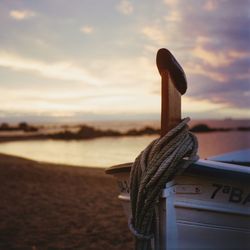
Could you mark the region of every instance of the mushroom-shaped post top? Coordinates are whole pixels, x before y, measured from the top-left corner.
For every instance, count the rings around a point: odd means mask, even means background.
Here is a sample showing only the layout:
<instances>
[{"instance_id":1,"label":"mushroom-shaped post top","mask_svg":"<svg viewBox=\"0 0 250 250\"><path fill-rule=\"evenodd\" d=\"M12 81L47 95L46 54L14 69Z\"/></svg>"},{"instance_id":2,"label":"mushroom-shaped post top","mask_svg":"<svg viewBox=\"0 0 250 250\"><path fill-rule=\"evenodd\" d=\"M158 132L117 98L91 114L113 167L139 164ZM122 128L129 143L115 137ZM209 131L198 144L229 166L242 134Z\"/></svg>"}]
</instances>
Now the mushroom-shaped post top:
<instances>
[{"instance_id":1,"label":"mushroom-shaped post top","mask_svg":"<svg viewBox=\"0 0 250 250\"><path fill-rule=\"evenodd\" d=\"M167 70L169 73L176 89L178 90L181 95L185 94L185 93L187 89L187 82L186 78L185 73L181 66L177 61L170 51L164 48L161 48L157 53L156 59L156 63L160 74L162 75L163 70Z\"/></svg>"}]
</instances>

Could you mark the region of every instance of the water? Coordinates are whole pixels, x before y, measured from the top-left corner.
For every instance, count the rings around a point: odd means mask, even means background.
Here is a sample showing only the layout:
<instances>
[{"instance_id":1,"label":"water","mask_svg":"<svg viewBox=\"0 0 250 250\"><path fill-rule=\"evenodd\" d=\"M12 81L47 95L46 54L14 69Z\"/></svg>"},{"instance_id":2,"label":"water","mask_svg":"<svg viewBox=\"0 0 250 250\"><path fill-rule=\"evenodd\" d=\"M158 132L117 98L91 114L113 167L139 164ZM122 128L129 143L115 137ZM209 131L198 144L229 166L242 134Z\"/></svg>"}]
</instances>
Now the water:
<instances>
[{"instance_id":1,"label":"water","mask_svg":"<svg viewBox=\"0 0 250 250\"><path fill-rule=\"evenodd\" d=\"M111 129L118 130L124 132L130 129L140 129L146 126L149 126L155 128L159 128L160 126L160 121L158 120L147 120L143 121L99 121L87 122L88 125L93 126L100 129ZM218 128L229 128L246 127L250 127L250 119L226 119L222 120L216 119L204 119L200 120L196 119L192 119L189 123L189 127L192 127L198 124L205 124L209 126L209 127Z\"/></svg>"},{"instance_id":2,"label":"water","mask_svg":"<svg viewBox=\"0 0 250 250\"><path fill-rule=\"evenodd\" d=\"M80 141L45 140L39 141L24 141L0 143L0 152L19 156L39 161L55 163L59 163L80 166L92 166L105 168L114 165L127 162L132 162L135 158L156 136L137 136L139 137L102 138ZM233 132L218 132L197 134L199 145L199 154L201 158L205 158L216 155L232 151L246 148L250 148L250 132L231 131Z\"/></svg>"}]
</instances>

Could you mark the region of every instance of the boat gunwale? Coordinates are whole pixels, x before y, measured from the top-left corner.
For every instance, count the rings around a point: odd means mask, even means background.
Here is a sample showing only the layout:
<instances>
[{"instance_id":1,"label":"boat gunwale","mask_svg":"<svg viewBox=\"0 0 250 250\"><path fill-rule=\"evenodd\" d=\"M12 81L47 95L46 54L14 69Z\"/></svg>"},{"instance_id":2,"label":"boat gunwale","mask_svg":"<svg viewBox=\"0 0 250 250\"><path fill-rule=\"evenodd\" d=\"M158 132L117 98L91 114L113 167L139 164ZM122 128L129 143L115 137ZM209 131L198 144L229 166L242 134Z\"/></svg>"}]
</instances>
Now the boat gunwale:
<instances>
[{"instance_id":1,"label":"boat gunwale","mask_svg":"<svg viewBox=\"0 0 250 250\"><path fill-rule=\"evenodd\" d=\"M250 174L250 168L247 166L243 165L239 165L228 163L214 161L206 160L198 160L198 161L192 164L187 168L183 174L192 175L200 175L212 177L220 177L234 179L247 179L249 182ZM133 163L125 163L123 164L115 165L105 170L106 175L107 174L112 174L110 175L121 173L129 173L131 169Z\"/></svg>"}]
</instances>

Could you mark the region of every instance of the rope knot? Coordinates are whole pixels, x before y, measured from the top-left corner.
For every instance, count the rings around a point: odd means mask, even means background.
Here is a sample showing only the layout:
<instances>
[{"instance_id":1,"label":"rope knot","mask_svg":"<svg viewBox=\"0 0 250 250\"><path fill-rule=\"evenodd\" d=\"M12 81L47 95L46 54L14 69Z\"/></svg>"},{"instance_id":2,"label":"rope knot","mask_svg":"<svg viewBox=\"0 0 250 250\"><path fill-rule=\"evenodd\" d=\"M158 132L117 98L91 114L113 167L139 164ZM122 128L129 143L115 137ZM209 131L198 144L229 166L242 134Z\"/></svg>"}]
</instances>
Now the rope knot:
<instances>
[{"instance_id":1,"label":"rope knot","mask_svg":"<svg viewBox=\"0 0 250 250\"><path fill-rule=\"evenodd\" d=\"M165 186L166 183L182 172L192 163L198 160L197 151L198 147L198 143L196 138L193 134L189 132L187 123L191 119L185 118L174 128L164 136L153 141L146 147L136 159L132 167L130 174L130 197L133 222L129 220L129 227L131 232L135 235L138 240L145 240L138 243L136 248L137 250L148 249L149 240L154 236L151 233L153 230L154 221L156 220L156 214L155 209L162 190Z\"/></svg>"}]
</instances>

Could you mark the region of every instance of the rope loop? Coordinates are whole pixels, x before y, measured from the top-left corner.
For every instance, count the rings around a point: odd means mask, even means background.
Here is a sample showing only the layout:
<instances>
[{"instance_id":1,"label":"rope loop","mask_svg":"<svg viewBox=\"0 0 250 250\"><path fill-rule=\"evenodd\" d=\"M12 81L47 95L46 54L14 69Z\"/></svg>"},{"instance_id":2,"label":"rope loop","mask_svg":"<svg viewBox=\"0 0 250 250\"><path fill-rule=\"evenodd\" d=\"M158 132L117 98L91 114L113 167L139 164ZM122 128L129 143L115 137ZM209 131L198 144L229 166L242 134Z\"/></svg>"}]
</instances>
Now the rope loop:
<instances>
[{"instance_id":1,"label":"rope loop","mask_svg":"<svg viewBox=\"0 0 250 250\"><path fill-rule=\"evenodd\" d=\"M196 137L190 132L189 132L187 123L189 122L190 118L184 118L177 126L171 130L164 136L153 141L145 148L135 160L131 169L130 176L130 199L131 203L132 219L129 223L130 231L137 237L136 250L150 250L149 241L153 236L153 226L157 216L156 217L155 209L162 190L165 186L166 183L184 171L189 165L198 160L197 152L198 148L198 143Z\"/></svg>"},{"instance_id":2,"label":"rope loop","mask_svg":"<svg viewBox=\"0 0 250 250\"><path fill-rule=\"evenodd\" d=\"M132 217L131 220L130 219L128 225L130 230L135 237L140 240L148 240L152 239L154 235L152 234L150 234L146 235L138 232L134 227L132 221Z\"/></svg>"}]
</instances>

